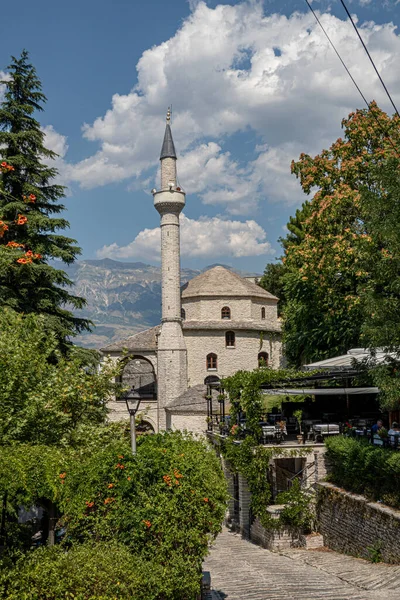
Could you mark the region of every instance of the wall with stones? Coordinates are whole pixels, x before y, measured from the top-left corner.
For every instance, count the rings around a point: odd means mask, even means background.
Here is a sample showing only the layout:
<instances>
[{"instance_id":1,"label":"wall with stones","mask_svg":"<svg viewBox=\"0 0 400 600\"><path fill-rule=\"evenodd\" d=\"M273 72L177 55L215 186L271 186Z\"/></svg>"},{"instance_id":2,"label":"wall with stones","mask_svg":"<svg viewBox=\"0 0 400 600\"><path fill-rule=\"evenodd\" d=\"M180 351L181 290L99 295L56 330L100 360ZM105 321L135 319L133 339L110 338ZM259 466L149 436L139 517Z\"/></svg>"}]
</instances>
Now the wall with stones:
<instances>
[{"instance_id":1,"label":"wall with stones","mask_svg":"<svg viewBox=\"0 0 400 600\"><path fill-rule=\"evenodd\" d=\"M277 319L277 301L265 299L266 300L258 299L253 299L251 309L251 315L254 320L258 321L271 323L275 323ZM261 319L261 314L262 308L265 308L265 319Z\"/></svg>"},{"instance_id":2,"label":"wall with stones","mask_svg":"<svg viewBox=\"0 0 400 600\"><path fill-rule=\"evenodd\" d=\"M221 311L223 307L229 307L231 311L231 321L256 321L264 328L269 325L276 328L278 322L277 311L277 302L272 300L254 299L243 297L244 298L230 296L224 297L216 297L182 298L182 306L185 310L186 316L186 320L221 321ZM265 319L261 319L261 310L263 306L265 309ZM225 321L229 323L230 319Z\"/></svg>"},{"instance_id":3,"label":"wall with stones","mask_svg":"<svg viewBox=\"0 0 400 600\"><path fill-rule=\"evenodd\" d=\"M141 403L138 415L142 415L143 419L151 424L155 432L157 432L157 421L158 419L157 414L158 410L157 407L157 401L149 401L147 400ZM109 422L125 421L129 421L129 416L125 402L120 402L110 401L107 405L110 412L107 417Z\"/></svg>"},{"instance_id":4,"label":"wall with stones","mask_svg":"<svg viewBox=\"0 0 400 600\"><path fill-rule=\"evenodd\" d=\"M323 535L324 545L336 551L365 558L370 558L369 548L380 547L381 557L384 562L393 563L400 563L400 512L378 503L368 501L365 497L347 492L328 483L320 483L318 487L317 516L319 524L319 531Z\"/></svg>"},{"instance_id":5,"label":"wall with stones","mask_svg":"<svg viewBox=\"0 0 400 600\"><path fill-rule=\"evenodd\" d=\"M176 185L176 159L169 157L162 159L161 168L161 189L164 190L169 189L169 184L170 182Z\"/></svg>"},{"instance_id":6,"label":"wall with stones","mask_svg":"<svg viewBox=\"0 0 400 600\"><path fill-rule=\"evenodd\" d=\"M295 547L304 547L306 544L306 538L297 531L291 531L287 529L278 530L274 529L265 529L257 517L251 525L250 538L252 542L262 547L272 551L280 551Z\"/></svg>"},{"instance_id":7,"label":"wall with stones","mask_svg":"<svg viewBox=\"0 0 400 600\"><path fill-rule=\"evenodd\" d=\"M239 370L252 370L258 367L258 354L260 350L260 333L256 330L235 330L234 324L227 321L227 330L183 330L187 349L188 365L188 387L198 384L203 384L206 377L210 375L215 375L221 378L232 375ZM279 368L281 356L281 342L276 339L269 339L269 334L265 331L262 350L269 352L269 364L275 368ZM217 353L218 361L216 370L207 370L206 358L209 353ZM235 331L235 347L226 347L225 332L231 330Z\"/></svg>"},{"instance_id":8,"label":"wall with stones","mask_svg":"<svg viewBox=\"0 0 400 600\"><path fill-rule=\"evenodd\" d=\"M207 418L206 414L202 415L190 413L189 411L185 413L180 412L174 414L174 411L167 411L167 427L173 430L190 431L197 434L205 435L207 424L206 420Z\"/></svg>"}]
</instances>

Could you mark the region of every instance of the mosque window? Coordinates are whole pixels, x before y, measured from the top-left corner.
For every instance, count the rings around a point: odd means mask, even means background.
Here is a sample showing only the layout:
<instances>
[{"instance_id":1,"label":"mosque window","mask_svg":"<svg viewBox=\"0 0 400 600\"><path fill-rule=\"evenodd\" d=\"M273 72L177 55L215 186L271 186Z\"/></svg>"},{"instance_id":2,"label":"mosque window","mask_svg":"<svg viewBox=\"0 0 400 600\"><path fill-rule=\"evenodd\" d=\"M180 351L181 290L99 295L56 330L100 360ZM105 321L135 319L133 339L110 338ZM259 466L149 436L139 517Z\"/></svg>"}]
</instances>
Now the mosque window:
<instances>
[{"instance_id":1,"label":"mosque window","mask_svg":"<svg viewBox=\"0 0 400 600\"><path fill-rule=\"evenodd\" d=\"M231 319L231 311L229 307L223 307L221 311L221 318L224 319Z\"/></svg>"},{"instance_id":2,"label":"mosque window","mask_svg":"<svg viewBox=\"0 0 400 600\"><path fill-rule=\"evenodd\" d=\"M217 368L217 355L213 353L211 353L207 355L206 362L207 370L216 370Z\"/></svg>"},{"instance_id":3,"label":"mosque window","mask_svg":"<svg viewBox=\"0 0 400 600\"><path fill-rule=\"evenodd\" d=\"M181 316L182 320L185 320L186 318L186 314L185 309L181 308Z\"/></svg>"},{"instance_id":4,"label":"mosque window","mask_svg":"<svg viewBox=\"0 0 400 600\"><path fill-rule=\"evenodd\" d=\"M229 331L225 333L226 345L226 347L235 347L235 334L233 331Z\"/></svg>"},{"instance_id":5,"label":"mosque window","mask_svg":"<svg viewBox=\"0 0 400 600\"><path fill-rule=\"evenodd\" d=\"M269 356L267 352L260 352L258 355L258 363L259 367L264 367L268 366L268 364Z\"/></svg>"},{"instance_id":6,"label":"mosque window","mask_svg":"<svg viewBox=\"0 0 400 600\"><path fill-rule=\"evenodd\" d=\"M266 314L265 307L262 307L261 310L261 319L265 319L266 318Z\"/></svg>"}]
</instances>

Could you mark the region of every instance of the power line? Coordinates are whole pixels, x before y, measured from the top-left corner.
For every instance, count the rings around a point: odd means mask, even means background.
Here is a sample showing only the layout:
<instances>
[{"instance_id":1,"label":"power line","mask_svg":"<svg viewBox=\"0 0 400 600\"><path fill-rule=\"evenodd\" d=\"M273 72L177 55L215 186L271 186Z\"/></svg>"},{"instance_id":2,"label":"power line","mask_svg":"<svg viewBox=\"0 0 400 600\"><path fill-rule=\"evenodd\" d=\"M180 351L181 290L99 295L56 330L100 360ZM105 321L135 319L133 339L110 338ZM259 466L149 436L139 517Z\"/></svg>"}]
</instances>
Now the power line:
<instances>
[{"instance_id":1,"label":"power line","mask_svg":"<svg viewBox=\"0 0 400 600\"><path fill-rule=\"evenodd\" d=\"M374 69L388 97L398 117L400 117L399 113L395 104L376 66L370 54L366 45L363 40L355 23L344 1L345 0L340 0L342 5L346 12L356 32L358 37L361 42Z\"/></svg>"},{"instance_id":2,"label":"power line","mask_svg":"<svg viewBox=\"0 0 400 600\"><path fill-rule=\"evenodd\" d=\"M384 128L380 122L378 118L355 80L347 66L339 53L334 44L311 5L309 0L305 0L308 7L314 16L318 24L324 33L330 44L346 71L359 93L376 122L380 130L384 134L396 153L397 157L400 157L398 150L389 133Z\"/></svg>"},{"instance_id":3,"label":"power line","mask_svg":"<svg viewBox=\"0 0 400 600\"><path fill-rule=\"evenodd\" d=\"M342 58L339 53L321 22L313 8L308 0L305 0L310 10L313 14L317 22L321 28L339 59L349 76L358 91L368 108L369 108L369 104L366 98L362 92L358 85L347 66Z\"/></svg>"}]
</instances>

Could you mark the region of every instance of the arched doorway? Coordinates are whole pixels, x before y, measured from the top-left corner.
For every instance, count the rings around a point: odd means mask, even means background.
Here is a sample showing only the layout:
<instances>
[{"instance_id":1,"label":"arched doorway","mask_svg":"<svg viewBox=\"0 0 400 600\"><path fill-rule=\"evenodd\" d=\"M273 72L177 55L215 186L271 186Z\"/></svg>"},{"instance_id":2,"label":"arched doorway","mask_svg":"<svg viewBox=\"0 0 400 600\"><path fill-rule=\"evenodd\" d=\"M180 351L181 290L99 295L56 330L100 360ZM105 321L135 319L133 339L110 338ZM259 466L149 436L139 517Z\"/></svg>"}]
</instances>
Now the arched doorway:
<instances>
[{"instance_id":1,"label":"arched doorway","mask_svg":"<svg viewBox=\"0 0 400 600\"><path fill-rule=\"evenodd\" d=\"M157 394L156 377L154 368L151 362L142 356L134 356L124 360L124 365L118 382L122 384L122 388L129 392L130 398L139 397L142 399L153 400L157 400Z\"/></svg>"}]
</instances>

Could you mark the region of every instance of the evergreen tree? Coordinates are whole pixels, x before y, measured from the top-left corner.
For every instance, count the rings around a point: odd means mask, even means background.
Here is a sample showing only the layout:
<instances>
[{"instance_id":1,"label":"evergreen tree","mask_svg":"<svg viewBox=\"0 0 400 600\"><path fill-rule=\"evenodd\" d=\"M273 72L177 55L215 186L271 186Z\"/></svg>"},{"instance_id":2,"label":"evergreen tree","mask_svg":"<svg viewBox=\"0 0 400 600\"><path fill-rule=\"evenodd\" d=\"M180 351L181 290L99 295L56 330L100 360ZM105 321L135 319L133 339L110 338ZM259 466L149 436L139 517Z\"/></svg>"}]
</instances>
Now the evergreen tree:
<instances>
[{"instance_id":1,"label":"evergreen tree","mask_svg":"<svg viewBox=\"0 0 400 600\"><path fill-rule=\"evenodd\" d=\"M45 135L33 113L42 110L46 99L35 69L28 61L28 52L24 50L19 59L13 57L8 69L9 79L0 83L5 86L4 100L0 105L0 306L8 306L21 313L41 313L46 315L46 323L54 330L62 347L68 345L68 337L90 328L90 322L73 315L68 308L78 309L84 306L85 300L70 293L67 288L72 283L64 271L48 264L51 259L56 259L66 264L72 263L81 252L75 240L57 233L69 227L68 221L58 215L66 208L59 202L64 196L64 187L53 183L59 171L47 164L58 155L44 146Z\"/></svg>"}]
</instances>

